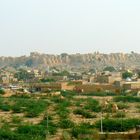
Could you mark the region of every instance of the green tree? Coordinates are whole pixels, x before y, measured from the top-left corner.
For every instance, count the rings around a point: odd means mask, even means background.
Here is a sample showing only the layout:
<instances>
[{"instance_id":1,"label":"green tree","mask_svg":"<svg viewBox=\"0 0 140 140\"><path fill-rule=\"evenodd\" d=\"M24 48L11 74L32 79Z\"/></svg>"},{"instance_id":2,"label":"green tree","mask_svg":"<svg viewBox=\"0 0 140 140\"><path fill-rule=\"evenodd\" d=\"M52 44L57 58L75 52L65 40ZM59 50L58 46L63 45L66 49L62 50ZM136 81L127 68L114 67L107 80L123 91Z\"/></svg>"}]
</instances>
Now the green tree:
<instances>
[{"instance_id":1,"label":"green tree","mask_svg":"<svg viewBox=\"0 0 140 140\"><path fill-rule=\"evenodd\" d=\"M19 80L24 80L22 81L28 80L34 78L34 75L30 73L23 69L21 69L15 74L15 78L17 78Z\"/></svg>"},{"instance_id":2,"label":"green tree","mask_svg":"<svg viewBox=\"0 0 140 140\"><path fill-rule=\"evenodd\" d=\"M5 93L4 89L0 88L0 94L3 94L1 95L5 94Z\"/></svg>"},{"instance_id":3,"label":"green tree","mask_svg":"<svg viewBox=\"0 0 140 140\"><path fill-rule=\"evenodd\" d=\"M125 79L130 78L134 75L133 74L132 72L125 71L127 72L122 73L122 78Z\"/></svg>"},{"instance_id":4,"label":"green tree","mask_svg":"<svg viewBox=\"0 0 140 140\"><path fill-rule=\"evenodd\" d=\"M112 66L108 66L104 68L103 71L107 71L111 72L116 71L114 67Z\"/></svg>"}]
</instances>

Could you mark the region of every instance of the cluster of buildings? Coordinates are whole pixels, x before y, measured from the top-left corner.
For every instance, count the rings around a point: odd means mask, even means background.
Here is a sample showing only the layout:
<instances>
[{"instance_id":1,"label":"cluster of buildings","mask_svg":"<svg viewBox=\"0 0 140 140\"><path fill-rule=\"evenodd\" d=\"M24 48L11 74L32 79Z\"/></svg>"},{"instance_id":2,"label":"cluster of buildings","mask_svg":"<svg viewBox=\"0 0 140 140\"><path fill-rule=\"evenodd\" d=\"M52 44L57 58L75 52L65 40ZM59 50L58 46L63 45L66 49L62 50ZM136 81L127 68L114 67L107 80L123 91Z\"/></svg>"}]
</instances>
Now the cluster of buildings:
<instances>
[{"instance_id":1,"label":"cluster of buildings","mask_svg":"<svg viewBox=\"0 0 140 140\"><path fill-rule=\"evenodd\" d=\"M4 85L11 83L15 83L19 80L18 79L14 77L14 73L8 71L2 70L0 72L0 83Z\"/></svg>"},{"instance_id":2,"label":"cluster of buildings","mask_svg":"<svg viewBox=\"0 0 140 140\"><path fill-rule=\"evenodd\" d=\"M75 73L73 72L60 72L55 70L51 71L43 71L36 69L30 69L22 71L18 70L13 71L9 71L2 69L1 68L0 73L0 85L4 87L10 87L10 88L14 87L14 89L18 89L18 87L26 88L31 92L43 92L54 91L67 90L76 91L80 93L101 92L107 92L120 93L125 90L126 91L140 91L140 80L137 76L133 77L128 77L125 79L122 78L122 72L111 72L107 71L101 72L97 72L93 74L85 73L81 74L80 72ZM22 77L24 79L19 79L19 77ZM18 76L17 77L18 74L22 74Z\"/></svg>"},{"instance_id":3,"label":"cluster of buildings","mask_svg":"<svg viewBox=\"0 0 140 140\"><path fill-rule=\"evenodd\" d=\"M120 93L125 90L126 91L130 92L133 91L139 91L140 89L140 79L136 78L137 79L126 78L128 79L123 79L122 77L122 73L120 72L102 72L92 75L83 75L83 77L81 79L77 80L70 80L67 78L56 81L58 82L40 83L32 84L31 89L32 89L43 92L54 90L56 91L59 90L71 90L76 91L80 93L100 92L107 92Z\"/></svg>"}]
</instances>

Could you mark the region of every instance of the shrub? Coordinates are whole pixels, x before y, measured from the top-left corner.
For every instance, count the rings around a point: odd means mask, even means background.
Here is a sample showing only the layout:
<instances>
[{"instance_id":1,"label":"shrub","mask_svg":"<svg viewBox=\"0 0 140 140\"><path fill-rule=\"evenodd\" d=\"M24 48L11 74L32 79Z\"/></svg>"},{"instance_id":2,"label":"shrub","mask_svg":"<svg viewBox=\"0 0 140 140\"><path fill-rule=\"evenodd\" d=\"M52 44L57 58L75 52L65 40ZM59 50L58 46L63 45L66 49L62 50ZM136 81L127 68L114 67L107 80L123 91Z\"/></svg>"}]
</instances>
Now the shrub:
<instances>
[{"instance_id":1,"label":"shrub","mask_svg":"<svg viewBox=\"0 0 140 140\"><path fill-rule=\"evenodd\" d=\"M11 110L11 106L5 103L1 104L0 105L0 109L3 111L10 111Z\"/></svg>"},{"instance_id":2,"label":"shrub","mask_svg":"<svg viewBox=\"0 0 140 140\"><path fill-rule=\"evenodd\" d=\"M136 102L140 102L140 97L128 96L116 96L118 97L114 97L114 101L117 102L133 102L131 103Z\"/></svg>"},{"instance_id":3,"label":"shrub","mask_svg":"<svg viewBox=\"0 0 140 140\"><path fill-rule=\"evenodd\" d=\"M59 107L69 107L71 104L72 103L68 100L63 100L59 103Z\"/></svg>"},{"instance_id":4,"label":"shrub","mask_svg":"<svg viewBox=\"0 0 140 140\"><path fill-rule=\"evenodd\" d=\"M17 128L17 132L20 134L24 134L27 135L25 134L36 136L40 135L38 136L46 137L46 130L44 126L38 125L22 125Z\"/></svg>"},{"instance_id":5,"label":"shrub","mask_svg":"<svg viewBox=\"0 0 140 140\"><path fill-rule=\"evenodd\" d=\"M18 136L13 132L9 130L0 129L0 139L3 140L19 140L17 138Z\"/></svg>"},{"instance_id":6,"label":"shrub","mask_svg":"<svg viewBox=\"0 0 140 140\"><path fill-rule=\"evenodd\" d=\"M108 66L104 68L103 71L106 71L113 72L117 70L112 66Z\"/></svg>"},{"instance_id":7,"label":"shrub","mask_svg":"<svg viewBox=\"0 0 140 140\"><path fill-rule=\"evenodd\" d=\"M118 118L125 118L126 116L125 112L117 112L116 115L115 113L113 117Z\"/></svg>"},{"instance_id":8,"label":"shrub","mask_svg":"<svg viewBox=\"0 0 140 140\"><path fill-rule=\"evenodd\" d=\"M13 102L11 108L14 113L19 113L26 112L26 116L29 117L35 117L41 114L46 108L48 106L48 102L42 99L36 100L38 99L23 98L18 98L12 97L14 98L10 98L11 102Z\"/></svg>"},{"instance_id":9,"label":"shrub","mask_svg":"<svg viewBox=\"0 0 140 140\"><path fill-rule=\"evenodd\" d=\"M78 126L83 127L89 129L93 129L95 126L93 124L87 123L82 123Z\"/></svg>"},{"instance_id":10,"label":"shrub","mask_svg":"<svg viewBox=\"0 0 140 140\"><path fill-rule=\"evenodd\" d=\"M103 130L106 132L122 132L130 130L134 128L138 125L140 125L140 120L138 119L104 119L103 122ZM101 125L101 123L102 122L98 121L96 123L96 128L100 129Z\"/></svg>"},{"instance_id":11,"label":"shrub","mask_svg":"<svg viewBox=\"0 0 140 140\"><path fill-rule=\"evenodd\" d=\"M51 118L49 114L48 119L46 114L43 119L40 123L40 125L44 126L46 128L47 132L48 132L53 135L56 133L57 129L57 125L52 122L52 116Z\"/></svg>"},{"instance_id":12,"label":"shrub","mask_svg":"<svg viewBox=\"0 0 140 140\"><path fill-rule=\"evenodd\" d=\"M18 116L13 116L12 119L12 123L16 124L20 124L22 120L22 118Z\"/></svg>"},{"instance_id":13,"label":"shrub","mask_svg":"<svg viewBox=\"0 0 140 140\"><path fill-rule=\"evenodd\" d=\"M1 129L0 130L0 140L44 140L46 139L40 136L36 136L28 135L29 134L26 135L17 133L17 132L12 131L8 130L9 131Z\"/></svg>"},{"instance_id":14,"label":"shrub","mask_svg":"<svg viewBox=\"0 0 140 140\"><path fill-rule=\"evenodd\" d=\"M44 83L51 82L56 82L56 80L54 79L49 78L47 79L41 79L40 81Z\"/></svg>"},{"instance_id":15,"label":"shrub","mask_svg":"<svg viewBox=\"0 0 140 140\"><path fill-rule=\"evenodd\" d=\"M63 100L58 96L56 97L52 97L51 100L52 101L55 103L61 103Z\"/></svg>"},{"instance_id":16,"label":"shrub","mask_svg":"<svg viewBox=\"0 0 140 140\"><path fill-rule=\"evenodd\" d=\"M19 98L26 99L29 98L27 99L31 98L31 95L27 94L17 94L13 95L9 98Z\"/></svg>"},{"instance_id":17,"label":"shrub","mask_svg":"<svg viewBox=\"0 0 140 140\"><path fill-rule=\"evenodd\" d=\"M86 129L88 128L81 126L83 127L79 126L76 126L72 128L71 133L73 137L78 138L79 135L84 135L91 134L92 135L93 134L93 130L89 129Z\"/></svg>"},{"instance_id":18,"label":"shrub","mask_svg":"<svg viewBox=\"0 0 140 140\"><path fill-rule=\"evenodd\" d=\"M130 78L134 75L133 74L132 72L124 71L126 72L122 73L122 78L125 79Z\"/></svg>"},{"instance_id":19,"label":"shrub","mask_svg":"<svg viewBox=\"0 0 140 140\"><path fill-rule=\"evenodd\" d=\"M63 131L62 135L62 139L65 140L71 140L72 139L70 133L66 131Z\"/></svg>"},{"instance_id":20,"label":"shrub","mask_svg":"<svg viewBox=\"0 0 140 140\"><path fill-rule=\"evenodd\" d=\"M77 107L81 107L79 106L85 102L85 99L78 99L79 100L76 100L75 104Z\"/></svg>"},{"instance_id":21,"label":"shrub","mask_svg":"<svg viewBox=\"0 0 140 140\"><path fill-rule=\"evenodd\" d=\"M102 109L104 110L103 111L108 113L112 113L112 103L109 103L107 107Z\"/></svg>"},{"instance_id":22,"label":"shrub","mask_svg":"<svg viewBox=\"0 0 140 140\"><path fill-rule=\"evenodd\" d=\"M101 97L108 96L116 96L116 94L111 92L94 92L90 93L86 93L81 95L90 96L103 96Z\"/></svg>"},{"instance_id":23,"label":"shrub","mask_svg":"<svg viewBox=\"0 0 140 140\"><path fill-rule=\"evenodd\" d=\"M60 127L64 129L71 128L75 125L74 124L71 120L67 119L63 119L65 120L61 120L59 124Z\"/></svg>"},{"instance_id":24,"label":"shrub","mask_svg":"<svg viewBox=\"0 0 140 140\"><path fill-rule=\"evenodd\" d=\"M130 107L128 105L123 103L124 102L119 102L121 103L117 103L118 108L121 109L126 109Z\"/></svg>"},{"instance_id":25,"label":"shrub","mask_svg":"<svg viewBox=\"0 0 140 140\"><path fill-rule=\"evenodd\" d=\"M78 94L74 91L61 91L62 96L66 97L70 99L73 98L74 95L76 95Z\"/></svg>"},{"instance_id":26,"label":"shrub","mask_svg":"<svg viewBox=\"0 0 140 140\"><path fill-rule=\"evenodd\" d=\"M6 98L7 99L3 98L0 98L0 109L3 111L10 111L11 109L10 101Z\"/></svg>"},{"instance_id":27,"label":"shrub","mask_svg":"<svg viewBox=\"0 0 140 140\"><path fill-rule=\"evenodd\" d=\"M10 130L10 128L9 124L5 123L0 129L0 140L23 140L27 139L34 140L33 137L32 135L32 138L28 136L22 135L18 133L15 131Z\"/></svg>"},{"instance_id":28,"label":"shrub","mask_svg":"<svg viewBox=\"0 0 140 140\"><path fill-rule=\"evenodd\" d=\"M76 109L76 111L75 109L73 113L79 115L81 115L86 118L96 118L96 115L92 115L91 113L86 111L82 109Z\"/></svg>"},{"instance_id":29,"label":"shrub","mask_svg":"<svg viewBox=\"0 0 140 140\"><path fill-rule=\"evenodd\" d=\"M1 89L0 87L0 93L1 95L5 94L5 93L4 89Z\"/></svg>"},{"instance_id":30,"label":"shrub","mask_svg":"<svg viewBox=\"0 0 140 140\"><path fill-rule=\"evenodd\" d=\"M60 108L62 109L58 109L57 114L62 118L67 118L69 114L70 113L68 109L64 108Z\"/></svg>"},{"instance_id":31,"label":"shrub","mask_svg":"<svg viewBox=\"0 0 140 140\"><path fill-rule=\"evenodd\" d=\"M22 113L24 111L22 107L21 109L21 106L20 106L16 104L12 106L13 113Z\"/></svg>"},{"instance_id":32,"label":"shrub","mask_svg":"<svg viewBox=\"0 0 140 140\"><path fill-rule=\"evenodd\" d=\"M88 98L87 101L86 106L85 104L85 109L88 109L95 112L100 112L101 110L101 106L99 105L99 101L98 101L94 99Z\"/></svg>"},{"instance_id":33,"label":"shrub","mask_svg":"<svg viewBox=\"0 0 140 140\"><path fill-rule=\"evenodd\" d=\"M61 103L60 102L56 108L57 113L61 118L65 118L68 117L68 116L70 112L67 108L68 107L71 105L71 102L67 101L68 100L64 101L64 99Z\"/></svg>"},{"instance_id":34,"label":"shrub","mask_svg":"<svg viewBox=\"0 0 140 140\"><path fill-rule=\"evenodd\" d=\"M136 105L136 108L140 109L140 105Z\"/></svg>"}]
</instances>

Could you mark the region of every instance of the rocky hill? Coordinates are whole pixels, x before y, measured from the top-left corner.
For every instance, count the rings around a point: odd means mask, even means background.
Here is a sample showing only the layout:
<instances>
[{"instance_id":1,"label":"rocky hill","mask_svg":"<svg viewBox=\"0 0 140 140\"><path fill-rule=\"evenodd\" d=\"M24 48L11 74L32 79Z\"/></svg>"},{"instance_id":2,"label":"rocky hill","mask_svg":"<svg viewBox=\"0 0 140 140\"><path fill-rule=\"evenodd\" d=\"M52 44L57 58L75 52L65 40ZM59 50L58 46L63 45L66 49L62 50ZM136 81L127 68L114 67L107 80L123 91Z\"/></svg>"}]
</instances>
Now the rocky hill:
<instances>
[{"instance_id":1,"label":"rocky hill","mask_svg":"<svg viewBox=\"0 0 140 140\"><path fill-rule=\"evenodd\" d=\"M83 68L87 69L91 68L102 69L107 66L113 66L118 69L122 67L131 68L140 68L140 54L132 52L133 53L127 54L121 53L117 53L105 54L97 52L93 53L85 54L68 54L64 53L60 55L41 54L39 53L34 52L30 53L30 56L12 57L0 57L0 67L8 66L17 67L24 66L33 67L44 68L48 66L53 67L53 66L57 67L73 69L79 68Z\"/></svg>"}]
</instances>

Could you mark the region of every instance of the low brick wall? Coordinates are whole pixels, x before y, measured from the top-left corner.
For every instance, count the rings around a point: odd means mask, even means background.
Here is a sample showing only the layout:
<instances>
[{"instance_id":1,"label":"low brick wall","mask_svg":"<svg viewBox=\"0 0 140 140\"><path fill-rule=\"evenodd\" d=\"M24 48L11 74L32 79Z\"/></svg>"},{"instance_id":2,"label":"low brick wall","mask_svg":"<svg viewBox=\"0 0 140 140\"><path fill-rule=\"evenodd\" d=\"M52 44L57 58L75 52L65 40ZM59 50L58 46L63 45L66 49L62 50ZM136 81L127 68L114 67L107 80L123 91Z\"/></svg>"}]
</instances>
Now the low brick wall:
<instances>
[{"instance_id":1,"label":"low brick wall","mask_svg":"<svg viewBox=\"0 0 140 140\"><path fill-rule=\"evenodd\" d=\"M100 140L140 140L140 132L135 132L137 133L116 133L116 134L114 133L110 134L112 133L100 134L99 133Z\"/></svg>"}]
</instances>

